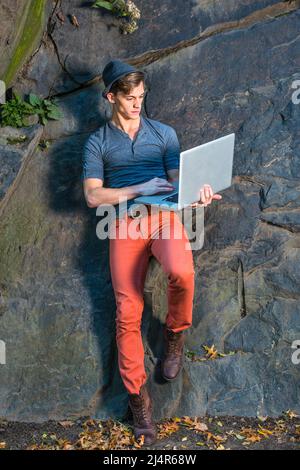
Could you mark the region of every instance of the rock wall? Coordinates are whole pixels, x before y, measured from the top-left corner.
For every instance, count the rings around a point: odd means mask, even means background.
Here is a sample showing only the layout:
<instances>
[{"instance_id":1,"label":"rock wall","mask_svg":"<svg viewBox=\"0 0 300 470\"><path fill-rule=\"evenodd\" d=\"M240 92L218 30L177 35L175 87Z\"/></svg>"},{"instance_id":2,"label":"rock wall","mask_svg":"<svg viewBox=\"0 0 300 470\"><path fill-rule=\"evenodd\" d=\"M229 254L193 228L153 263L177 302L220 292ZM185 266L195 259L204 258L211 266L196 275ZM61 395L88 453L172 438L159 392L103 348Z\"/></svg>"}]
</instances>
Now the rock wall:
<instances>
[{"instance_id":1,"label":"rock wall","mask_svg":"<svg viewBox=\"0 0 300 470\"><path fill-rule=\"evenodd\" d=\"M292 342L300 338L299 292L300 222L299 199L300 107L292 101L293 85L300 77L299 2L254 1L192 0L184 2L171 0L135 1L142 14L138 30L130 35L120 35L117 19L108 12L94 9L82 1L64 0L45 3L47 24L39 46L13 80L13 86L21 93L32 91L41 95L56 97L64 113L64 119L28 129L28 140L13 147L5 141L8 130L0 132L2 172L0 211L0 339L6 342L6 365L0 364L0 416L10 420L39 421L90 415L98 418L123 416L127 409L127 395L118 372L115 338L115 303L108 263L108 240L100 241L96 235L97 217L94 210L86 207L80 182L82 147L89 134L109 117L109 106L101 97L102 89L101 70L111 58L123 59L147 72L149 81L143 113L151 118L168 123L176 129L182 150L232 132L236 133L233 185L223 193L223 200L205 208L205 241L202 249L193 251L196 274L193 326L188 332L184 370L175 384L164 383L159 377L159 360L162 350L162 326L167 312L165 276L155 259L151 260L145 287L145 309L142 326L147 370L154 399L156 419L176 415L228 414L246 416L266 415L275 416L288 409L300 412L300 366L292 362ZM203 345L213 345L224 355L213 360L205 359ZM51 148L43 150L37 144L40 139L49 139ZM70 23L70 14L77 17L79 28Z\"/></svg>"}]
</instances>

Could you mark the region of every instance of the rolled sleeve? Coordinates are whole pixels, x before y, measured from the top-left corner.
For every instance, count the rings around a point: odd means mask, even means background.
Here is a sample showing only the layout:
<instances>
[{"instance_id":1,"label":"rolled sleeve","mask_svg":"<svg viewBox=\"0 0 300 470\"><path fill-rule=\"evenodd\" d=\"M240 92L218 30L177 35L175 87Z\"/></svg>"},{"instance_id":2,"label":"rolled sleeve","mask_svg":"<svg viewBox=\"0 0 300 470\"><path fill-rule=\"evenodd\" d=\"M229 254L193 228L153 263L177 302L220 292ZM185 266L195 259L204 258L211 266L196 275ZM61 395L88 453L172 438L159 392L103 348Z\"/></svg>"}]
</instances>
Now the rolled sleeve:
<instances>
[{"instance_id":1,"label":"rolled sleeve","mask_svg":"<svg viewBox=\"0 0 300 470\"><path fill-rule=\"evenodd\" d=\"M166 142L164 158L164 163L166 171L173 169L179 169L180 155L180 146L176 132L173 128L169 126L168 131L166 137Z\"/></svg>"},{"instance_id":2,"label":"rolled sleeve","mask_svg":"<svg viewBox=\"0 0 300 470\"><path fill-rule=\"evenodd\" d=\"M83 148L82 169L82 179L89 178L98 178L103 180L104 178L103 160L100 145L95 135L91 135L85 143Z\"/></svg>"}]
</instances>

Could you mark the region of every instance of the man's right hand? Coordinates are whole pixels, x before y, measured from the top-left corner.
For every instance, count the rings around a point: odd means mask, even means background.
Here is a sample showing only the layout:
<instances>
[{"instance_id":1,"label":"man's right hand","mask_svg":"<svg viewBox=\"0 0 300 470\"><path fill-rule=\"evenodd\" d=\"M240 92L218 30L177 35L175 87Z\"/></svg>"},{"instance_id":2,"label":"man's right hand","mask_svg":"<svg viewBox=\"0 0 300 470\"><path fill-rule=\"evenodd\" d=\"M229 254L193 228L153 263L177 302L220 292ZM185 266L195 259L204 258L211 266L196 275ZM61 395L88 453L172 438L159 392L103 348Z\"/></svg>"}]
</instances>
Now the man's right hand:
<instances>
[{"instance_id":1,"label":"man's right hand","mask_svg":"<svg viewBox=\"0 0 300 470\"><path fill-rule=\"evenodd\" d=\"M139 185L139 193L143 196L147 196L155 194L161 192L167 192L176 189L174 186L165 179L157 177L154 178L146 182Z\"/></svg>"}]
</instances>

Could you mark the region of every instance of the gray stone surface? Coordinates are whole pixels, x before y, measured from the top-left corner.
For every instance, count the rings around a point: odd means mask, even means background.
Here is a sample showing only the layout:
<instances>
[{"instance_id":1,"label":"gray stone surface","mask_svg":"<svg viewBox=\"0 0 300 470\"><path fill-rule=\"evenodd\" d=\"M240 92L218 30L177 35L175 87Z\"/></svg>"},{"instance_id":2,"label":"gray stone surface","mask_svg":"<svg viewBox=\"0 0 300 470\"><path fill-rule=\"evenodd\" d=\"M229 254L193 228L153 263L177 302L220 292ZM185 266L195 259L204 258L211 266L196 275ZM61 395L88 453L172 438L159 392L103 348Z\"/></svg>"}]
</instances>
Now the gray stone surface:
<instances>
[{"instance_id":1,"label":"gray stone surface","mask_svg":"<svg viewBox=\"0 0 300 470\"><path fill-rule=\"evenodd\" d=\"M285 14L275 15L276 2L211 2L195 0L187 3L179 16L177 2L156 1L152 11L146 2L137 2L144 14L139 30L131 36L123 37L117 31L117 21L108 14L69 2L62 2L64 14L75 13L81 26L76 29L66 21L62 26L57 19L51 38L44 40L38 52L19 74L14 84L24 92L34 90L44 95L60 92L59 103L64 113L63 121L48 122L41 137L52 140L49 150L32 152L27 164L22 166L28 147L24 144L16 157L10 157L11 148L3 145L1 156L16 171L16 178L9 173L2 183L6 193L13 188L0 217L0 339L6 341L7 363L0 366L0 416L12 420L39 421L89 415L101 418L123 416L127 409L127 395L119 375L115 339L115 301L110 277L108 242L99 240L96 235L97 217L94 210L86 207L80 182L82 147L89 134L109 116L109 106L100 97L103 84L99 81L75 91L78 82L94 77L110 56L135 59L148 72L150 87L143 112L150 117L170 124L177 130L182 150L232 132L236 133L233 185L223 193L223 199L205 209L205 236L203 249L193 251L196 274L193 326L187 333L186 348L204 359L204 345L215 345L219 352L230 355L212 360L193 361L186 356L183 373L174 384L165 383L160 379L159 362L162 352L162 328L167 312L165 276L155 258L151 260L145 287L145 309L142 328L149 385L154 398L156 419L175 415L228 414L246 416L265 415L276 416L289 408L299 413L300 367L292 362L292 342L300 337L299 310L299 145L300 105L292 104L293 82L300 79L299 48L299 10L291 11L288 1L280 6ZM256 11L251 23L229 24L226 31L216 24L241 19ZM172 50L161 50L144 62L138 54L174 45ZM206 28L217 28L211 36L187 43ZM64 61L70 76L61 66ZM270 5L267 15L262 9Z\"/></svg>"},{"instance_id":2,"label":"gray stone surface","mask_svg":"<svg viewBox=\"0 0 300 470\"><path fill-rule=\"evenodd\" d=\"M103 9L94 9L90 7L90 3L79 0L63 0L56 10L61 12L64 18L64 22L60 21L55 12L48 23L48 30L50 34L47 40L42 43L38 55L34 56L26 68L22 72L18 86L25 90L29 88L45 95L49 93L61 93L74 89L84 82L93 78L101 73L105 64L113 57L125 60L143 55L153 51L175 46L181 41L187 41L200 34L208 28L218 24L239 20L260 10L276 4L276 0L244 0L241 5L233 0L227 1L226 5L222 0L188 0L183 3L179 0L155 0L151 2L144 0L135 0L141 12L139 27L133 34L121 35L119 29L119 19ZM75 15L79 24L79 28L74 27L70 20L71 15Z\"/></svg>"},{"instance_id":3,"label":"gray stone surface","mask_svg":"<svg viewBox=\"0 0 300 470\"><path fill-rule=\"evenodd\" d=\"M17 177L19 179L25 166L32 155L42 134L42 126L37 125L22 129L16 129L9 127L4 127L0 128L0 212L12 192L17 183L15 181Z\"/></svg>"}]
</instances>

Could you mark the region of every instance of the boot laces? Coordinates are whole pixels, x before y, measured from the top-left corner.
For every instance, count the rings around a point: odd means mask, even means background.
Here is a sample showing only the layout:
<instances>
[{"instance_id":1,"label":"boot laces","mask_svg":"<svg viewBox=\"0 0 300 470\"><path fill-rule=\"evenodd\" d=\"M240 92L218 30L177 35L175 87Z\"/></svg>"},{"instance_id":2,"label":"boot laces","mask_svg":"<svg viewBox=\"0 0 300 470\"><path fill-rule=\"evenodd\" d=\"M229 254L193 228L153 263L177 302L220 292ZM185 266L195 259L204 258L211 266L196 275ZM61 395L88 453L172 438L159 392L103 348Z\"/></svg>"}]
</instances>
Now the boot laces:
<instances>
[{"instance_id":1,"label":"boot laces","mask_svg":"<svg viewBox=\"0 0 300 470\"><path fill-rule=\"evenodd\" d=\"M182 354L181 353L181 348L179 342L179 337L181 336L174 334L170 334L168 338L169 338L168 343L168 353L174 353L178 355Z\"/></svg>"},{"instance_id":2,"label":"boot laces","mask_svg":"<svg viewBox=\"0 0 300 470\"><path fill-rule=\"evenodd\" d=\"M143 419L147 422L147 413L146 408L144 403L143 402L142 409L142 415Z\"/></svg>"},{"instance_id":3,"label":"boot laces","mask_svg":"<svg viewBox=\"0 0 300 470\"><path fill-rule=\"evenodd\" d=\"M144 421L148 423L150 422L147 415L146 402L143 393L140 393L138 403L136 403L136 408L139 416L143 418Z\"/></svg>"}]
</instances>

